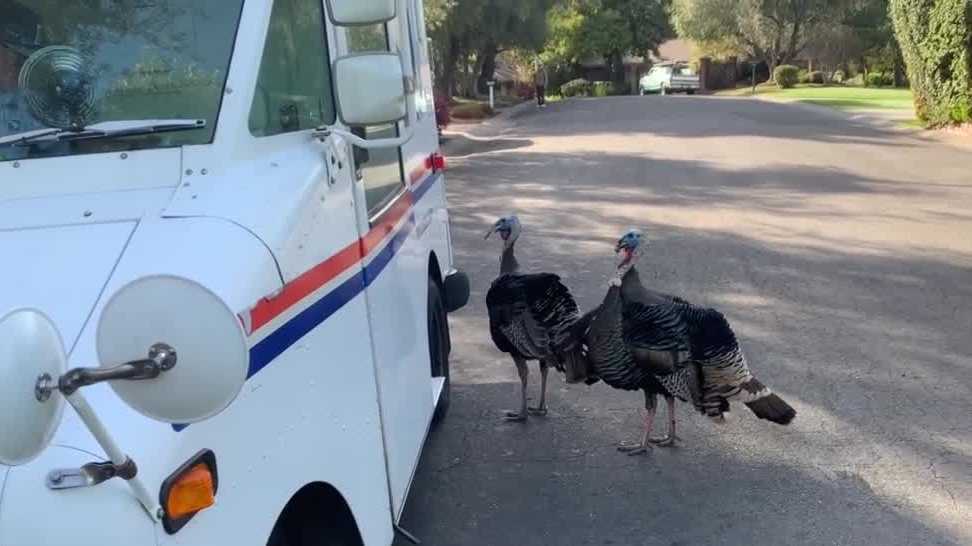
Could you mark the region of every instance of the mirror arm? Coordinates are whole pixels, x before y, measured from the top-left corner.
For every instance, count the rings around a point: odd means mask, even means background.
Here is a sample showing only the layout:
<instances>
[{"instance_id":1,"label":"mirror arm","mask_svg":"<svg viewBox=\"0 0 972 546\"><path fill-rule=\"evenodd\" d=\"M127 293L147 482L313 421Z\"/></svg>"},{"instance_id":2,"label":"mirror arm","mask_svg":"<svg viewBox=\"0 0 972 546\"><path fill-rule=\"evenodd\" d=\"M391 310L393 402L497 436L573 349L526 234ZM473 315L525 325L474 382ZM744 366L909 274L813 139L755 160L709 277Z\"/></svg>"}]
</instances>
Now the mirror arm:
<instances>
[{"instance_id":1,"label":"mirror arm","mask_svg":"<svg viewBox=\"0 0 972 546\"><path fill-rule=\"evenodd\" d=\"M67 396L66 399L75 410L104 451L113 467L114 475L124 479L150 518L154 521L160 521L164 515L163 509L159 506L158 502L139 477L135 463L121 450L102 422L80 391ZM91 485L96 485L100 477L89 474L96 470L105 471L103 468L82 467L82 469L55 470L56 475L48 475L48 487L57 488L57 481L52 478L60 477L62 481L66 478L70 478L73 483L79 481L79 476L92 481Z\"/></svg>"},{"instance_id":2,"label":"mirror arm","mask_svg":"<svg viewBox=\"0 0 972 546\"><path fill-rule=\"evenodd\" d=\"M160 343L154 345L150 348L148 358L129 362L110 368L77 368L70 370L57 380L57 389L65 396L69 396L75 393L80 388L108 381L121 380L145 380L157 378L164 372L173 368L177 361L177 355L173 348L165 344ZM52 388L52 384L45 387Z\"/></svg>"},{"instance_id":3,"label":"mirror arm","mask_svg":"<svg viewBox=\"0 0 972 546\"><path fill-rule=\"evenodd\" d=\"M341 137L347 140L352 144L361 148L370 150L386 148L394 148L402 146L411 140L414 135L412 128L406 128L402 135L396 138L390 139L384 139L366 140L348 131L342 129L331 127L320 127L313 132L314 137L321 139L325 139L333 134Z\"/></svg>"}]
</instances>

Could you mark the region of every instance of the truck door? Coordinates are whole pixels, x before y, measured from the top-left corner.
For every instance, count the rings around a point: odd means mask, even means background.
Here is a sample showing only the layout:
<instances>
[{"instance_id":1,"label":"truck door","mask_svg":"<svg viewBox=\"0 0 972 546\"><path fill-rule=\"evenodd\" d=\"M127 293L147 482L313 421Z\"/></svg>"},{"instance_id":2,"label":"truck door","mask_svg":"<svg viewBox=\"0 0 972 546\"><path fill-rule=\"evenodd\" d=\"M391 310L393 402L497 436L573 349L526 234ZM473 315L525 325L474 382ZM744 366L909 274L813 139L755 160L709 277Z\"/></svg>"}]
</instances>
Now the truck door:
<instances>
[{"instance_id":1,"label":"truck door","mask_svg":"<svg viewBox=\"0 0 972 546\"><path fill-rule=\"evenodd\" d=\"M354 153L359 228L363 231L364 271L384 437L393 512L396 519L400 516L407 490L419 458L433 410L426 318L429 253L416 233L412 194L406 184L401 147ZM381 50L399 51L400 47L409 48L407 39L399 41L400 32L397 19L387 24L356 27L345 30L347 51L351 53ZM398 137L399 126L390 124L383 126L356 128L369 139Z\"/></svg>"}]
</instances>

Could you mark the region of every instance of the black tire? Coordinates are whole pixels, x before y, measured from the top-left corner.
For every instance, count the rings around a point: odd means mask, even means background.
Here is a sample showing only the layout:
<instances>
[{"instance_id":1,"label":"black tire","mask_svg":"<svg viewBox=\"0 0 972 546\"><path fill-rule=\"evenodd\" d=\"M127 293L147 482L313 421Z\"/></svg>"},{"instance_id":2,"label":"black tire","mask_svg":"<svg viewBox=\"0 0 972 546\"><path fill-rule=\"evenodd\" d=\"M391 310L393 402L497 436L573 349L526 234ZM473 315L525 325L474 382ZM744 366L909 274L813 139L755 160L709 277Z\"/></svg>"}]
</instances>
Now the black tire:
<instances>
[{"instance_id":1,"label":"black tire","mask_svg":"<svg viewBox=\"0 0 972 546\"><path fill-rule=\"evenodd\" d=\"M288 521L279 521L273 530L267 546L361 546L362 543L350 515L340 520L335 520L329 517L327 511L315 506L321 512L303 512L294 514Z\"/></svg>"},{"instance_id":2,"label":"black tire","mask_svg":"<svg viewBox=\"0 0 972 546\"><path fill-rule=\"evenodd\" d=\"M693 95L695 94L695 90L691 90L691 89L686 91L687 95Z\"/></svg>"},{"instance_id":3,"label":"black tire","mask_svg":"<svg viewBox=\"0 0 972 546\"><path fill-rule=\"evenodd\" d=\"M431 370L432 377L443 377L445 380L442 391L433 415L432 423L437 424L445 418L450 404L450 380L449 357L451 350L451 342L446 312L440 288L437 282L429 278L428 293L428 329Z\"/></svg>"}]
</instances>

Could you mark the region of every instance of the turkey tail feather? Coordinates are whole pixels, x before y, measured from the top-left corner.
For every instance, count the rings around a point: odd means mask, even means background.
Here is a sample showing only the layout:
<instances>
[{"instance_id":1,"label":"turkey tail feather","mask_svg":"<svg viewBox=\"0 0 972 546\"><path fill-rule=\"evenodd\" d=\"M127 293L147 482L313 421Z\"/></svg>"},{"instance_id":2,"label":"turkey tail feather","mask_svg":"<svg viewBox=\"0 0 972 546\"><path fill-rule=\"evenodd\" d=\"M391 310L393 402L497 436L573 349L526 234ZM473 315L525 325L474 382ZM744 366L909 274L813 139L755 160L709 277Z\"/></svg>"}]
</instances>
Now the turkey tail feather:
<instances>
[{"instance_id":1,"label":"turkey tail feather","mask_svg":"<svg viewBox=\"0 0 972 546\"><path fill-rule=\"evenodd\" d=\"M766 387L756 379L752 378L742 385L741 394L746 394L748 399L743 403L750 408L757 417L782 425L789 425L796 416L796 410L781 398Z\"/></svg>"}]
</instances>

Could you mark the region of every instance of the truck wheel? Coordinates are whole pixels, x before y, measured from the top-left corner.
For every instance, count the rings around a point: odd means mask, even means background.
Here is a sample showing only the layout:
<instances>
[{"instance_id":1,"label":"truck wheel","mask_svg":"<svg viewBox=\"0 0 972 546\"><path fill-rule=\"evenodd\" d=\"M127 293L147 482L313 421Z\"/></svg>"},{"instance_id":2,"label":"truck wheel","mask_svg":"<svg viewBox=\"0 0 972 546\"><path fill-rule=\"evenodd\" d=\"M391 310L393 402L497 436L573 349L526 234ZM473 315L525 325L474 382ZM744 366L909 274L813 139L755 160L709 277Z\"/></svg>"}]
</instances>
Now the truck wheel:
<instances>
[{"instance_id":1,"label":"truck wheel","mask_svg":"<svg viewBox=\"0 0 972 546\"><path fill-rule=\"evenodd\" d=\"M441 394L434 412L432 422L437 425L444 418L448 410L450 402L450 382L449 355L451 348L451 343L446 312L440 288L434 280L429 279L428 294L428 328L429 346L432 377L440 377L445 379Z\"/></svg>"},{"instance_id":2,"label":"truck wheel","mask_svg":"<svg viewBox=\"0 0 972 546\"><path fill-rule=\"evenodd\" d=\"M322 496L305 487L287 506L275 525L267 542L267 546L362 546L362 541L352 514L346 504L337 502L333 496Z\"/></svg>"},{"instance_id":3,"label":"truck wheel","mask_svg":"<svg viewBox=\"0 0 972 546\"><path fill-rule=\"evenodd\" d=\"M690 89L685 92L689 95L693 95L695 94L695 90L691 89Z\"/></svg>"},{"instance_id":4,"label":"truck wheel","mask_svg":"<svg viewBox=\"0 0 972 546\"><path fill-rule=\"evenodd\" d=\"M311 520L305 522L301 528L293 530L288 536L287 531L275 529L268 542L268 546L359 546L360 542L349 538L328 536L333 530Z\"/></svg>"}]
</instances>

